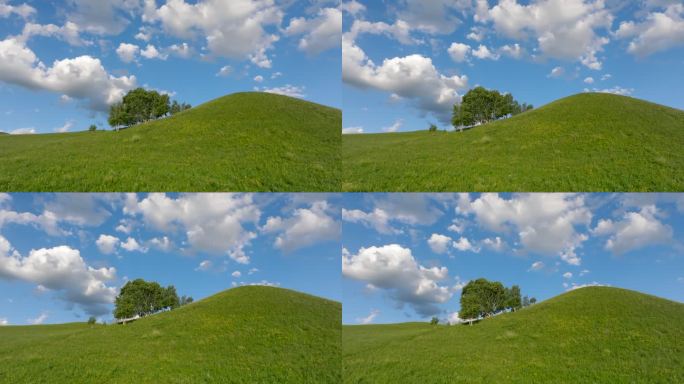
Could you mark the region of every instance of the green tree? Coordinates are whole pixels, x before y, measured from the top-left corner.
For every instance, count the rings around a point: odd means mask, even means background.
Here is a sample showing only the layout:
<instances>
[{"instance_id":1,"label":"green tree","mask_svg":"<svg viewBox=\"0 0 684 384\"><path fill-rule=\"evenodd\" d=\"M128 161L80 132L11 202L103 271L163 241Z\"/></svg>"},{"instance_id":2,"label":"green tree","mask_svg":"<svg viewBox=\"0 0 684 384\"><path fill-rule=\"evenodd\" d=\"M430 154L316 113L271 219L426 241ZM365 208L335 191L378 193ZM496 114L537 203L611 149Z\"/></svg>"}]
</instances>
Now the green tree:
<instances>
[{"instance_id":1,"label":"green tree","mask_svg":"<svg viewBox=\"0 0 684 384\"><path fill-rule=\"evenodd\" d=\"M137 279L128 282L122 287L120 292L115 301L114 317L121 319L137 316L143 317L160 311L166 309L172 309L181 305L174 286L163 288L156 282L148 282L142 279Z\"/></svg>"},{"instance_id":2,"label":"green tree","mask_svg":"<svg viewBox=\"0 0 684 384\"><path fill-rule=\"evenodd\" d=\"M522 307L526 307L530 305L530 300L528 296L526 294L522 299Z\"/></svg>"},{"instance_id":3,"label":"green tree","mask_svg":"<svg viewBox=\"0 0 684 384\"><path fill-rule=\"evenodd\" d=\"M97 130L97 126L93 124L92 123L89 127L89 131L92 132L96 131Z\"/></svg>"},{"instance_id":4,"label":"green tree","mask_svg":"<svg viewBox=\"0 0 684 384\"><path fill-rule=\"evenodd\" d=\"M429 132L435 132L439 129L438 128L435 124L430 124L429 128L428 129Z\"/></svg>"},{"instance_id":5,"label":"green tree","mask_svg":"<svg viewBox=\"0 0 684 384\"><path fill-rule=\"evenodd\" d=\"M496 90L488 90L483 87L477 87L468 91L463 97L459 104L454 105L452 119L452 123L456 128L464 126L471 126L477 124L483 124L507 116L517 114L524 111L526 104L521 107L519 103L513 98L512 94L502 94Z\"/></svg>"},{"instance_id":6,"label":"green tree","mask_svg":"<svg viewBox=\"0 0 684 384\"><path fill-rule=\"evenodd\" d=\"M174 114L191 108L190 104L180 103L174 100L172 104L169 95L160 93L154 90L147 90L143 88L138 88L128 92L123 98L121 102L115 104L110 107L110 113L108 119L109 124L116 129L126 127L162 117L170 114Z\"/></svg>"},{"instance_id":7,"label":"green tree","mask_svg":"<svg viewBox=\"0 0 684 384\"><path fill-rule=\"evenodd\" d=\"M91 325L96 324L97 320L94 316L90 316L87 323Z\"/></svg>"},{"instance_id":8,"label":"green tree","mask_svg":"<svg viewBox=\"0 0 684 384\"><path fill-rule=\"evenodd\" d=\"M430 323L432 325L437 325L439 323L439 319L436 317L432 317Z\"/></svg>"},{"instance_id":9,"label":"green tree","mask_svg":"<svg viewBox=\"0 0 684 384\"><path fill-rule=\"evenodd\" d=\"M193 298L188 296L183 295L180 299L179 304L181 306L183 306L189 304L193 302Z\"/></svg>"},{"instance_id":10,"label":"green tree","mask_svg":"<svg viewBox=\"0 0 684 384\"><path fill-rule=\"evenodd\" d=\"M538 301L537 300L535 297L531 297L533 298L530 298L529 302L531 303L529 304L534 304Z\"/></svg>"},{"instance_id":11,"label":"green tree","mask_svg":"<svg viewBox=\"0 0 684 384\"><path fill-rule=\"evenodd\" d=\"M514 285L510 288L506 288L506 307L514 311L520 308L522 304L521 303L521 294L520 289L518 285Z\"/></svg>"},{"instance_id":12,"label":"green tree","mask_svg":"<svg viewBox=\"0 0 684 384\"><path fill-rule=\"evenodd\" d=\"M501 282L497 282L489 281L483 278L471 281L463 288L461 296L461 309L458 316L464 319L490 316L506 308L507 300L506 290Z\"/></svg>"}]
</instances>

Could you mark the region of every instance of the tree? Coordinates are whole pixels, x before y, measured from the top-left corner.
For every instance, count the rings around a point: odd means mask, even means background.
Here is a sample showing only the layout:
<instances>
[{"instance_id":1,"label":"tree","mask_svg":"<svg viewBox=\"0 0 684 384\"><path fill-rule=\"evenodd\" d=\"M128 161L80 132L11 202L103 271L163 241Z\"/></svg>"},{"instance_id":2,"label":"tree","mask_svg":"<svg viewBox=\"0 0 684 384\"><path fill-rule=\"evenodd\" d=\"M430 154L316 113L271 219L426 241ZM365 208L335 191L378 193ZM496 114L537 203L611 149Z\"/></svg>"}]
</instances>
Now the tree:
<instances>
[{"instance_id":1,"label":"tree","mask_svg":"<svg viewBox=\"0 0 684 384\"><path fill-rule=\"evenodd\" d=\"M506 307L514 311L521 308L521 296L520 289L518 285L514 285L510 288L506 288Z\"/></svg>"},{"instance_id":2,"label":"tree","mask_svg":"<svg viewBox=\"0 0 684 384\"><path fill-rule=\"evenodd\" d=\"M471 126L477 124L483 124L503 117L515 115L521 112L524 112L527 105L524 103L522 108L510 93L502 94L496 90L488 90L483 87L477 87L468 91L462 98L461 103L454 105L452 120L454 127Z\"/></svg>"},{"instance_id":3,"label":"tree","mask_svg":"<svg viewBox=\"0 0 684 384\"><path fill-rule=\"evenodd\" d=\"M435 132L439 129L438 128L435 124L430 124L429 129L428 127L429 132Z\"/></svg>"},{"instance_id":4,"label":"tree","mask_svg":"<svg viewBox=\"0 0 684 384\"><path fill-rule=\"evenodd\" d=\"M122 287L120 292L115 301L114 317L119 319L137 316L143 317L160 311L166 309L173 309L179 306L180 304L174 285L163 288L156 282L148 282L142 279L137 279L128 282Z\"/></svg>"},{"instance_id":5,"label":"tree","mask_svg":"<svg viewBox=\"0 0 684 384\"><path fill-rule=\"evenodd\" d=\"M530 305L530 300L528 296L526 295L525 295L522 300L522 306L525 307L526 307Z\"/></svg>"},{"instance_id":6,"label":"tree","mask_svg":"<svg viewBox=\"0 0 684 384\"><path fill-rule=\"evenodd\" d=\"M87 323L91 325L92 325L96 324L97 320L94 316L90 316Z\"/></svg>"},{"instance_id":7,"label":"tree","mask_svg":"<svg viewBox=\"0 0 684 384\"><path fill-rule=\"evenodd\" d=\"M529 302L531 303L529 304L534 304L538 301L537 300L535 297L531 297Z\"/></svg>"},{"instance_id":8,"label":"tree","mask_svg":"<svg viewBox=\"0 0 684 384\"><path fill-rule=\"evenodd\" d=\"M188 296L183 295L180 299L179 304L179 306L183 306L189 304L193 302L193 298Z\"/></svg>"},{"instance_id":9,"label":"tree","mask_svg":"<svg viewBox=\"0 0 684 384\"><path fill-rule=\"evenodd\" d=\"M469 318L488 317L499 311L505 309L507 301L506 291L502 283L489 281L483 278L471 281L463 288L461 296L461 308L459 312L459 316L464 319Z\"/></svg>"},{"instance_id":10,"label":"tree","mask_svg":"<svg viewBox=\"0 0 684 384\"><path fill-rule=\"evenodd\" d=\"M89 131L92 132L96 131L97 130L97 126L93 124L91 124L89 128Z\"/></svg>"},{"instance_id":11,"label":"tree","mask_svg":"<svg viewBox=\"0 0 684 384\"><path fill-rule=\"evenodd\" d=\"M430 322L431 325L437 325L439 323L439 319L436 317L432 317L431 321Z\"/></svg>"},{"instance_id":12,"label":"tree","mask_svg":"<svg viewBox=\"0 0 684 384\"><path fill-rule=\"evenodd\" d=\"M143 88L138 88L128 92L123 98L122 101L111 106L108 121L110 125L116 129L156 119L191 108L189 104L184 103L180 104L175 100L171 104L169 95L160 93L154 90L147 90Z\"/></svg>"}]
</instances>

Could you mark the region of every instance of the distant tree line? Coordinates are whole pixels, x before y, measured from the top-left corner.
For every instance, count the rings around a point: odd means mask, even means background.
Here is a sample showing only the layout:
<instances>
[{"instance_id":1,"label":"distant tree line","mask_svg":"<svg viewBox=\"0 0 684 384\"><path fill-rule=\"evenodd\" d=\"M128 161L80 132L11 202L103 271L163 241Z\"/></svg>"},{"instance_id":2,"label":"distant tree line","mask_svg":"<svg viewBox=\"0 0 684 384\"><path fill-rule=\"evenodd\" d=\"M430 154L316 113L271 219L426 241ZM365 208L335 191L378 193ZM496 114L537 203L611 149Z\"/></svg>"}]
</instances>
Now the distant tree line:
<instances>
[{"instance_id":1,"label":"distant tree line","mask_svg":"<svg viewBox=\"0 0 684 384\"><path fill-rule=\"evenodd\" d=\"M461 308L459 312L459 317L463 319L486 317L492 316L498 312L505 310L515 311L537 301L534 298L530 299L526 296L522 299L519 285L514 285L509 288L505 286L500 282L480 278L480 279L470 281L462 290L460 302Z\"/></svg>"},{"instance_id":2,"label":"distant tree line","mask_svg":"<svg viewBox=\"0 0 684 384\"><path fill-rule=\"evenodd\" d=\"M156 282L148 282L142 279L138 279L128 282L121 288L120 292L115 301L114 318L121 319L131 318L137 316L143 317L164 310L174 309L194 301L191 297L183 296L179 298L173 285L168 286L164 288Z\"/></svg>"},{"instance_id":3,"label":"distant tree line","mask_svg":"<svg viewBox=\"0 0 684 384\"><path fill-rule=\"evenodd\" d=\"M123 98L121 102L115 104L110 107L108 122L113 128L127 127L144 122L175 114L191 108L191 104L179 103L176 101L171 102L169 95L160 93L154 90L147 90L143 88L138 88L128 92Z\"/></svg>"},{"instance_id":4,"label":"distant tree line","mask_svg":"<svg viewBox=\"0 0 684 384\"><path fill-rule=\"evenodd\" d=\"M454 105L452 119L453 126L457 128L463 126L471 126L477 124L482 124L508 116L513 116L534 108L531 104L524 103L520 104L509 92L503 94L496 90L488 90L483 87L477 87L470 90L464 95L460 104Z\"/></svg>"}]
</instances>

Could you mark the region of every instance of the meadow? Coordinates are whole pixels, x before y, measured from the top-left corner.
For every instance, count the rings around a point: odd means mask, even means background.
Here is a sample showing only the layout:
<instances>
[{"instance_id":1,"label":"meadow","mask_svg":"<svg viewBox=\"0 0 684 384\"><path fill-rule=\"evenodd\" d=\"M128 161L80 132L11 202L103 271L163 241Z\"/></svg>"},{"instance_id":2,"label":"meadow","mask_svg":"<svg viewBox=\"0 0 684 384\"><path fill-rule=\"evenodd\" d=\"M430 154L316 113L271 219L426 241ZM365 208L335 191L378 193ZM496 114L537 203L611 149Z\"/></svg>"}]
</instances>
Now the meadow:
<instances>
[{"instance_id":1,"label":"meadow","mask_svg":"<svg viewBox=\"0 0 684 384\"><path fill-rule=\"evenodd\" d=\"M473 191L567 192L572 191L593 192L612 191L684 191L684 111L628 97L607 94L585 93L558 100L538 109L461 132L434 132L422 131L395 133L344 135L342 141L342 191L436 192Z\"/></svg>"},{"instance_id":2,"label":"meadow","mask_svg":"<svg viewBox=\"0 0 684 384\"><path fill-rule=\"evenodd\" d=\"M28 135L1 135L0 140L0 190L7 192L18 191L82 192L149 191L265 191L338 191L341 182L340 149L341 111L302 100L274 94L252 92L228 95L170 117L138 125L117 132L105 131Z\"/></svg>"},{"instance_id":3,"label":"meadow","mask_svg":"<svg viewBox=\"0 0 684 384\"><path fill-rule=\"evenodd\" d=\"M425 323L343 326L343 375L345 383L667 383L684 382L684 304L628 290L605 287L588 287L569 292L512 313L501 314L472 325L432 325Z\"/></svg>"},{"instance_id":4,"label":"meadow","mask_svg":"<svg viewBox=\"0 0 684 384\"><path fill-rule=\"evenodd\" d=\"M0 382L7 383L241 383L339 383L341 379L341 303L279 288L254 286L234 288L178 309L144 318L125 325L89 325L85 323L0 327Z\"/></svg>"}]
</instances>

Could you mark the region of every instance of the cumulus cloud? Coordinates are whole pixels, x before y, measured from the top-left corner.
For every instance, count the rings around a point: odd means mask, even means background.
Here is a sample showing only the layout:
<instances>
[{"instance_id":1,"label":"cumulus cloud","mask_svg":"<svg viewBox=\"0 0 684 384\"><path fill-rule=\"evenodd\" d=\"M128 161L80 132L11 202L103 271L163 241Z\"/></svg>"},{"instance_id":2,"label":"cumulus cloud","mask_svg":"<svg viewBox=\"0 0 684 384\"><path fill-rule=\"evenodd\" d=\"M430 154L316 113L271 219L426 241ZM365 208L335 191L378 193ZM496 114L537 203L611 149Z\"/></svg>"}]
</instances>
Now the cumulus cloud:
<instances>
[{"instance_id":1,"label":"cumulus cloud","mask_svg":"<svg viewBox=\"0 0 684 384\"><path fill-rule=\"evenodd\" d=\"M274 244L275 248L288 252L322 242L337 240L341 234L341 225L338 219L333 216L333 208L325 201L316 201L308 207L295 209L291 216L286 218L277 216L269 217L264 226L260 229L265 233L276 233L277 235Z\"/></svg>"},{"instance_id":2,"label":"cumulus cloud","mask_svg":"<svg viewBox=\"0 0 684 384\"><path fill-rule=\"evenodd\" d=\"M423 114L432 113L444 123L450 122L451 112L454 104L460 101L459 90L467 89L468 77L455 75L449 76L441 74L434 65L431 58L418 54L384 59L381 65L375 64L354 41L354 28L351 32L344 33L342 41L342 77L344 82L362 89L374 89L390 93L396 97L408 100Z\"/></svg>"},{"instance_id":3,"label":"cumulus cloud","mask_svg":"<svg viewBox=\"0 0 684 384\"><path fill-rule=\"evenodd\" d=\"M587 77L582 81L587 84L592 84L594 83L594 79L591 77Z\"/></svg>"},{"instance_id":4,"label":"cumulus cloud","mask_svg":"<svg viewBox=\"0 0 684 384\"><path fill-rule=\"evenodd\" d=\"M5 326L9 325L9 323L7 319L8 318L0 317L0 326Z\"/></svg>"},{"instance_id":5,"label":"cumulus cloud","mask_svg":"<svg viewBox=\"0 0 684 384\"><path fill-rule=\"evenodd\" d=\"M38 316L34 318L31 318L27 319L27 322L32 325L38 325L43 324L46 319L47 321L48 315L45 311Z\"/></svg>"},{"instance_id":6,"label":"cumulus cloud","mask_svg":"<svg viewBox=\"0 0 684 384\"><path fill-rule=\"evenodd\" d=\"M480 46L476 49L472 51L472 55L477 58L483 60L487 59L497 61L500 57L500 55L496 53L489 50L489 48L484 45L478 45Z\"/></svg>"},{"instance_id":7,"label":"cumulus cloud","mask_svg":"<svg viewBox=\"0 0 684 384\"><path fill-rule=\"evenodd\" d=\"M377 309L372 309L368 316L356 319L358 323L363 324L371 324L374 320L380 313L381 312Z\"/></svg>"},{"instance_id":8,"label":"cumulus cloud","mask_svg":"<svg viewBox=\"0 0 684 384\"><path fill-rule=\"evenodd\" d=\"M0 18L7 18L13 15L16 15L25 19L26 19L36 14L36 9L26 3L23 3L16 5L7 4L7 0L0 0Z\"/></svg>"},{"instance_id":9,"label":"cumulus cloud","mask_svg":"<svg viewBox=\"0 0 684 384\"><path fill-rule=\"evenodd\" d=\"M544 268L544 263L540 261L536 261L538 262L533 262L528 271L538 271Z\"/></svg>"},{"instance_id":10,"label":"cumulus cloud","mask_svg":"<svg viewBox=\"0 0 684 384\"><path fill-rule=\"evenodd\" d=\"M88 266L80 254L79 250L64 246L31 250L27 256L21 256L17 251L12 249L10 244L4 237L0 236L0 279L19 280L35 284L57 293L57 297L71 305L77 305L91 315L98 316L109 312L108 305L113 302L117 292L115 287L108 286L107 282L115 279L117 269L104 267L98 269Z\"/></svg>"},{"instance_id":11,"label":"cumulus cloud","mask_svg":"<svg viewBox=\"0 0 684 384\"><path fill-rule=\"evenodd\" d=\"M648 205L643 207L637 212L626 212L621 220L615 221L608 219L599 220L596 227L591 231L598 236L610 236L605 243L605 249L612 251L615 254L621 254L651 245L668 243L672 240L673 232L672 228L668 225L664 224L658 219L659 213L655 205Z\"/></svg>"},{"instance_id":12,"label":"cumulus cloud","mask_svg":"<svg viewBox=\"0 0 684 384\"><path fill-rule=\"evenodd\" d=\"M684 45L684 4L676 2L666 6L664 11L661 10L650 12L646 15L645 19L639 22L629 21L622 22L615 34L617 38L624 39L631 39L628 46L627 51L637 56L642 57Z\"/></svg>"},{"instance_id":13,"label":"cumulus cloud","mask_svg":"<svg viewBox=\"0 0 684 384\"><path fill-rule=\"evenodd\" d=\"M439 312L438 304L448 301L453 295L453 289L440 283L448 278L448 269L444 267L425 267L419 264L412 254L411 250L396 244L391 244L379 247L360 248L357 254L351 254L344 252L342 259L342 274L347 278L361 281L371 284L376 288L386 290L390 297L394 300L398 307L402 307L407 304L423 317L431 316Z\"/></svg>"},{"instance_id":14,"label":"cumulus cloud","mask_svg":"<svg viewBox=\"0 0 684 384\"><path fill-rule=\"evenodd\" d=\"M366 9L365 5L362 4L356 0L349 0L351 1L346 1L341 4L340 4L339 8L343 11L344 11L354 16L365 11Z\"/></svg>"},{"instance_id":15,"label":"cumulus cloud","mask_svg":"<svg viewBox=\"0 0 684 384\"><path fill-rule=\"evenodd\" d=\"M342 134L360 134L364 133L364 131L363 127L359 126L355 126L353 127L346 127L342 129Z\"/></svg>"},{"instance_id":16,"label":"cumulus cloud","mask_svg":"<svg viewBox=\"0 0 684 384\"><path fill-rule=\"evenodd\" d=\"M427 242L432 251L438 254L443 254L447 252L452 241L451 237L441 234L433 233Z\"/></svg>"},{"instance_id":17,"label":"cumulus cloud","mask_svg":"<svg viewBox=\"0 0 684 384\"><path fill-rule=\"evenodd\" d=\"M66 22L64 25L60 26L53 24L39 24L28 22L24 25L21 35L16 37L24 43L34 36L54 37L64 41L73 46L83 46L92 45L92 42L82 39L80 35L81 31L76 23L70 22Z\"/></svg>"},{"instance_id":18,"label":"cumulus cloud","mask_svg":"<svg viewBox=\"0 0 684 384\"><path fill-rule=\"evenodd\" d=\"M232 73L233 70L231 66L227 65L220 68L220 69L216 74L216 76L223 77L225 77Z\"/></svg>"},{"instance_id":19,"label":"cumulus cloud","mask_svg":"<svg viewBox=\"0 0 684 384\"><path fill-rule=\"evenodd\" d=\"M65 124L60 127L55 128L54 131L58 133L63 133L67 132L73 127L74 123L73 121L66 121Z\"/></svg>"},{"instance_id":20,"label":"cumulus cloud","mask_svg":"<svg viewBox=\"0 0 684 384\"><path fill-rule=\"evenodd\" d=\"M119 56L120 60L126 63L130 63L135 61L137 55L140 51L140 49L137 45L133 44L125 43L120 43L119 47L116 50L117 55Z\"/></svg>"},{"instance_id":21,"label":"cumulus cloud","mask_svg":"<svg viewBox=\"0 0 684 384\"><path fill-rule=\"evenodd\" d=\"M419 194L409 194L397 193L374 199L372 203L374 208L368 212L357 209L349 210L342 208L342 217L344 221L361 224L374 229L380 233L385 234L393 234L402 233L403 231L392 226L391 221L401 224L414 225L432 225L444 212L433 206L429 197Z\"/></svg>"},{"instance_id":22,"label":"cumulus cloud","mask_svg":"<svg viewBox=\"0 0 684 384\"><path fill-rule=\"evenodd\" d=\"M610 29L614 18L603 1L565 0L543 0L532 2L526 5L520 4L515 0L502 0L489 10L486 1L478 1L478 9L475 19L480 22L491 22L497 32L510 38L521 40L536 39L539 51L546 57L569 60L577 60L588 68L597 70L601 69L602 64L597 55L609 41L607 37L598 35L597 31Z\"/></svg>"},{"instance_id":23,"label":"cumulus cloud","mask_svg":"<svg viewBox=\"0 0 684 384\"><path fill-rule=\"evenodd\" d=\"M565 71L563 67L557 66L558 67L554 67L549 74L548 77L553 78L557 78L563 76L565 73Z\"/></svg>"},{"instance_id":24,"label":"cumulus cloud","mask_svg":"<svg viewBox=\"0 0 684 384\"><path fill-rule=\"evenodd\" d=\"M276 94L298 98L306 98L305 89L303 86L296 86L288 84L280 87L274 87L270 88L264 87L260 89L255 89L263 92Z\"/></svg>"},{"instance_id":25,"label":"cumulus cloud","mask_svg":"<svg viewBox=\"0 0 684 384\"><path fill-rule=\"evenodd\" d=\"M315 55L332 48L339 47L341 38L342 22L342 13L339 9L333 8L321 8L315 17L308 19L303 17L291 19L288 27L284 30L285 35L292 36L304 35L299 41L298 48L310 55Z\"/></svg>"},{"instance_id":26,"label":"cumulus cloud","mask_svg":"<svg viewBox=\"0 0 684 384\"><path fill-rule=\"evenodd\" d=\"M242 275L243 274L239 271L237 270L231 273L232 278L233 277L236 278L240 278Z\"/></svg>"},{"instance_id":27,"label":"cumulus cloud","mask_svg":"<svg viewBox=\"0 0 684 384\"><path fill-rule=\"evenodd\" d=\"M101 253L106 254L111 254L116 252L117 247L120 243L120 239L114 236L103 234L102 233L96 241L96 244Z\"/></svg>"},{"instance_id":28,"label":"cumulus cloud","mask_svg":"<svg viewBox=\"0 0 684 384\"><path fill-rule=\"evenodd\" d=\"M517 232L522 250L542 255L556 255L568 264L579 265L581 260L575 251L589 238L586 234L578 232L578 228L588 228L592 217L591 211L587 208L582 195L564 194L548 194L536 193L515 195L510 199L505 199L496 194L484 194L472 201L469 196L464 194L460 196L458 204L457 213L474 216L479 225L492 231L503 232L510 230Z\"/></svg>"},{"instance_id":29,"label":"cumulus cloud","mask_svg":"<svg viewBox=\"0 0 684 384\"><path fill-rule=\"evenodd\" d=\"M256 233L246 230L242 225L249 223L256 225L262 213L254 203L251 195L227 194L192 194L182 195L176 198L171 198L164 194L151 194L139 202L135 196L130 196L124 211L131 215L140 215L146 223L158 230L166 231L177 228L185 232L190 250L205 252L213 254L226 254L236 262L245 264L249 263L249 257L245 252L245 248L251 244L251 240L256 237Z\"/></svg>"},{"instance_id":30,"label":"cumulus cloud","mask_svg":"<svg viewBox=\"0 0 684 384\"><path fill-rule=\"evenodd\" d=\"M197 271L209 271L213 266L213 264L211 260L204 260L200 262L197 268L194 269Z\"/></svg>"},{"instance_id":31,"label":"cumulus cloud","mask_svg":"<svg viewBox=\"0 0 684 384\"><path fill-rule=\"evenodd\" d=\"M479 253L480 249L480 248L471 243L466 237L460 237L458 240L453 242L453 246L460 251L464 252L469 251L475 253Z\"/></svg>"},{"instance_id":32,"label":"cumulus cloud","mask_svg":"<svg viewBox=\"0 0 684 384\"><path fill-rule=\"evenodd\" d=\"M392 125L385 127L382 128L382 131L385 132L395 132L399 131L403 124L403 120L399 119L400 120L396 120Z\"/></svg>"},{"instance_id":33,"label":"cumulus cloud","mask_svg":"<svg viewBox=\"0 0 684 384\"><path fill-rule=\"evenodd\" d=\"M466 44L453 42L448 49L448 53L453 60L458 63L466 61L469 53L471 51L471 47Z\"/></svg>"},{"instance_id":34,"label":"cumulus cloud","mask_svg":"<svg viewBox=\"0 0 684 384\"><path fill-rule=\"evenodd\" d=\"M411 28L430 34L449 34L453 32L460 23L460 21L456 15L456 12L460 12L470 7L470 1L438 0L424 1L426 0L405 0L403 3L404 7L398 12L399 19L406 21Z\"/></svg>"},{"instance_id":35,"label":"cumulus cloud","mask_svg":"<svg viewBox=\"0 0 684 384\"><path fill-rule=\"evenodd\" d=\"M84 100L89 108L100 111L107 111L109 106L121 100L125 93L136 86L136 76L124 76L116 77L108 74L99 59L85 55L70 59L55 60L49 67L40 61L33 51L17 38L10 37L0 42L0 81L25 87L30 89L51 91L77 99Z\"/></svg>"},{"instance_id":36,"label":"cumulus cloud","mask_svg":"<svg viewBox=\"0 0 684 384\"><path fill-rule=\"evenodd\" d=\"M135 251L145 253L149 250L148 249L140 244L137 240L131 237L128 237L126 241L120 244L121 248L129 252L133 252Z\"/></svg>"},{"instance_id":37,"label":"cumulus cloud","mask_svg":"<svg viewBox=\"0 0 684 384\"><path fill-rule=\"evenodd\" d=\"M623 96L631 95L634 91L634 89L630 88L625 88L618 86L614 86L616 87L608 88L594 88L590 89L586 88L585 87L584 92L591 92L606 93L618 95L625 95Z\"/></svg>"},{"instance_id":38,"label":"cumulus cloud","mask_svg":"<svg viewBox=\"0 0 684 384\"><path fill-rule=\"evenodd\" d=\"M215 0L201 0L195 3L188 3L183 0L170 0L158 8L150 8L145 11L144 21L160 23L165 31L173 36L181 38L191 38L201 34L206 40L207 48L212 55L234 59L243 60L247 59L259 67L270 68L273 63L266 53L279 38L276 34L268 33L265 28L280 26L283 16L283 11L271 0L232 0L228 2Z\"/></svg>"}]
</instances>

